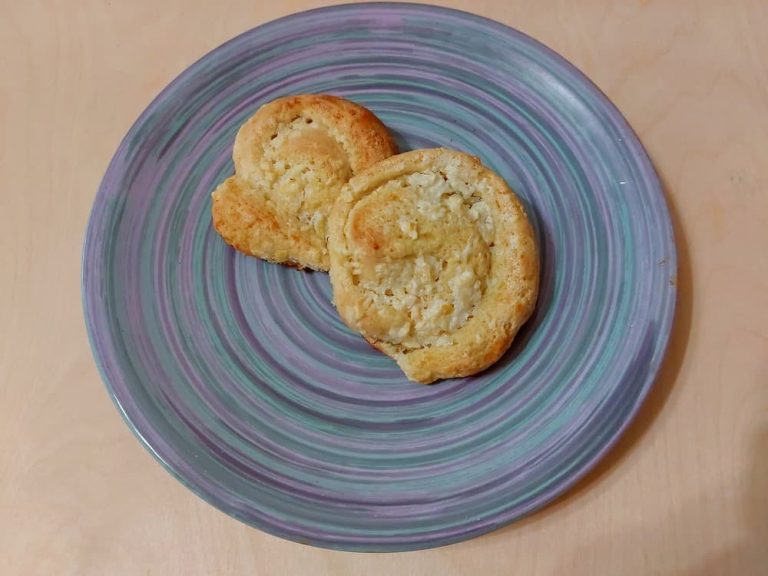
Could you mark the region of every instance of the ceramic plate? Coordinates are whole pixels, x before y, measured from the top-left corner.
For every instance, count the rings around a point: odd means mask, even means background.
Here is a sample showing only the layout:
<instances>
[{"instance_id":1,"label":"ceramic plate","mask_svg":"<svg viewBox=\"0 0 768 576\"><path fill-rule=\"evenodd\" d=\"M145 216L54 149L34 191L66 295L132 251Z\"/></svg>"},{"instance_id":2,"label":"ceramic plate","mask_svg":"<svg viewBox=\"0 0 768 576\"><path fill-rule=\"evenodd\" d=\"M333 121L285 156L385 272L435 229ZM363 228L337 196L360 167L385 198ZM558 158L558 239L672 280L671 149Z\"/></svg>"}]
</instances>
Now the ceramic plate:
<instances>
[{"instance_id":1,"label":"ceramic plate","mask_svg":"<svg viewBox=\"0 0 768 576\"><path fill-rule=\"evenodd\" d=\"M130 130L112 160L95 201L83 252L84 312L96 360L115 403L139 439L170 472L207 501L240 520L286 539L337 549L381 551L434 547L485 533L535 510L563 492L595 464L623 431L647 393L662 360L673 316L676 263L672 229L658 179L640 143L618 111L588 79L551 50L511 28L470 14L422 5L369 4L339 6L298 14L260 26L219 47L186 70L155 99ZM543 259L541 291L536 313L500 362L479 376L425 386L408 382L391 360L376 351L343 325L334 309L327 274L296 271L240 255L224 244L211 227L210 192L234 170L230 156L236 130L260 105L279 96L307 92L335 93L370 107L394 133L402 150L446 145L475 154L505 178L521 197L534 223Z\"/></svg>"}]
</instances>

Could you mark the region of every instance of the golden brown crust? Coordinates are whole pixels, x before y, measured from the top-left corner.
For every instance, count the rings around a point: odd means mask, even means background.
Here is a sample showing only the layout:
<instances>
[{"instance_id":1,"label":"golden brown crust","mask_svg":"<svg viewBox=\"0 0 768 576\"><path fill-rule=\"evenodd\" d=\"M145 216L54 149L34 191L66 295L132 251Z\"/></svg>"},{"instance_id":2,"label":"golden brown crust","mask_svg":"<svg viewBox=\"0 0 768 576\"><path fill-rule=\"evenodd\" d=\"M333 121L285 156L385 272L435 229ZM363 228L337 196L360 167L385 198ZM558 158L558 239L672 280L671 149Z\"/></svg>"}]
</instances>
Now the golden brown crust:
<instances>
[{"instance_id":1,"label":"golden brown crust","mask_svg":"<svg viewBox=\"0 0 768 576\"><path fill-rule=\"evenodd\" d=\"M324 262L321 251L306 237L279 222L274 213L264 201L263 196L254 191L243 180L233 175L216 188L212 210L213 226L226 242L241 252L270 261L300 268L308 267L318 269ZM295 254L301 254L301 259L296 258Z\"/></svg>"},{"instance_id":2,"label":"golden brown crust","mask_svg":"<svg viewBox=\"0 0 768 576\"><path fill-rule=\"evenodd\" d=\"M396 147L385 127L372 112L355 103L330 95L297 95L278 99L262 106L238 131L233 151L235 175L221 184L213 193L212 214L215 228L224 239L240 251L268 260L321 270L328 269L328 256L325 238L328 213L343 184L354 174L366 167L395 153Z\"/></svg>"},{"instance_id":3,"label":"golden brown crust","mask_svg":"<svg viewBox=\"0 0 768 576\"><path fill-rule=\"evenodd\" d=\"M533 311L538 291L539 263L533 232L523 207L504 181L475 158L452 149L417 150L388 158L353 177L340 194L329 219L330 272L336 305L342 318L375 347L394 358L410 379L426 383L443 378L471 375L492 365L509 347L517 331Z\"/></svg>"}]
</instances>

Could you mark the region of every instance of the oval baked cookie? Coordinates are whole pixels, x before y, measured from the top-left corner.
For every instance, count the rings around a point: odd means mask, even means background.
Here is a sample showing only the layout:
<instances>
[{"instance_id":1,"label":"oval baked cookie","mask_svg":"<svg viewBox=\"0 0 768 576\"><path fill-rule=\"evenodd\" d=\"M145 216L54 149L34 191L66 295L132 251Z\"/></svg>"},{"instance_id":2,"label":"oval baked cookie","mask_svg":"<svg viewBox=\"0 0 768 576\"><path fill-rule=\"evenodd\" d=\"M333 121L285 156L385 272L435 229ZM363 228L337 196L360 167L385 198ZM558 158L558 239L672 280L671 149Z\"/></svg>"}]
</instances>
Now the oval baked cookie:
<instances>
[{"instance_id":1,"label":"oval baked cookie","mask_svg":"<svg viewBox=\"0 0 768 576\"><path fill-rule=\"evenodd\" d=\"M327 95L298 95L278 99L263 106L241 127L236 137L233 152L235 175L225 181L213 192L212 214L214 227L226 242L243 252L266 260L326 271L329 265L326 238L327 218L334 201L348 179L361 170L397 152L396 147L386 128L372 112L359 105L341 98Z\"/></svg>"},{"instance_id":2,"label":"oval baked cookie","mask_svg":"<svg viewBox=\"0 0 768 576\"><path fill-rule=\"evenodd\" d=\"M533 231L523 207L503 179L468 154L448 149L416 150L388 158L352 178L339 196L329 219L330 276L336 305L343 320L380 350L395 359L408 378L425 384L444 378L472 375L492 365L509 347L517 331L532 313L538 292L539 262Z\"/></svg>"}]
</instances>

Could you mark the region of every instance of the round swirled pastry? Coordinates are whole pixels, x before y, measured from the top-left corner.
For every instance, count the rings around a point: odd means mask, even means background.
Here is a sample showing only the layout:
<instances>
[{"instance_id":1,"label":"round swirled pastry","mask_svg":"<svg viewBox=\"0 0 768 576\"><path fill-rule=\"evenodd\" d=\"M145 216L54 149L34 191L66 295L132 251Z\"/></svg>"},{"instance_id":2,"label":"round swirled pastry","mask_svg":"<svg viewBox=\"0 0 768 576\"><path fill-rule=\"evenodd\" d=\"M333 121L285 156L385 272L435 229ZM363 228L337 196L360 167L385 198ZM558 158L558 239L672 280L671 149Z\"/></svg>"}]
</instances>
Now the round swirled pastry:
<instances>
[{"instance_id":1,"label":"round swirled pastry","mask_svg":"<svg viewBox=\"0 0 768 576\"><path fill-rule=\"evenodd\" d=\"M508 349L518 329L531 315L538 293L539 265L534 235L523 206L502 178L468 154L448 149L416 150L391 157L352 177L339 196L329 219L330 276L336 305L343 320L376 347L394 359L409 379L428 384L438 379L471 375L490 366Z\"/></svg>"},{"instance_id":2,"label":"round swirled pastry","mask_svg":"<svg viewBox=\"0 0 768 576\"><path fill-rule=\"evenodd\" d=\"M357 172L397 152L396 148L386 128L372 112L357 104L335 96L310 94L280 98L261 107L240 129L236 137L233 152L235 174L219 185L212 195L212 214L214 227L224 240L242 252L270 261L321 270L329 269L326 232L328 214L343 185Z\"/></svg>"}]
</instances>

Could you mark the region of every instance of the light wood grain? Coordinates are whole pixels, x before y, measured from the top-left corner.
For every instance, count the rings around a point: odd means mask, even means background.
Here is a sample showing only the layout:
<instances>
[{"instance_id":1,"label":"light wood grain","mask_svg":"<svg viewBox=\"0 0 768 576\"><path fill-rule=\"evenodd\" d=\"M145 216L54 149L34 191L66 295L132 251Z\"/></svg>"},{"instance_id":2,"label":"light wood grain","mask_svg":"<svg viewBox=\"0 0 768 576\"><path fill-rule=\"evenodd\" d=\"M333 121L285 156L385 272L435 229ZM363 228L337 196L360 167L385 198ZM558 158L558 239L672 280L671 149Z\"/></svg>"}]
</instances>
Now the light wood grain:
<instances>
[{"instance_id":1,"label":"light wood grain","mask_svg":"<svg viewBox=\"0 0 768 576\"><path fill-rule=\"evenodd\" d=\"M320 4L306 1L264 2L249 0L225 2L138 0L131 2L81 0L36 2L1 1L0 9L0 443L0 573L76 575L163 574L330 574L334 575L491 574L755 575L768 573L768 58L768 4L758 1L549 2L486 0L444 2L504 21L551 45L585 71L618 105L643 140L663 178L674 213L682 262L678 280L680 303L670 353L658 383L637 421L606 461L571 493L537 515L490 535L446 548L407 554L372 555L331 552L289 543L246 527L205 504L168 475L134 439L105 393L90 353L81 314L79 275L81 244L91 202L108 161L128 127L156 93L187 65L229 37L274 17Z\"/></svg>"}]
</instances>

